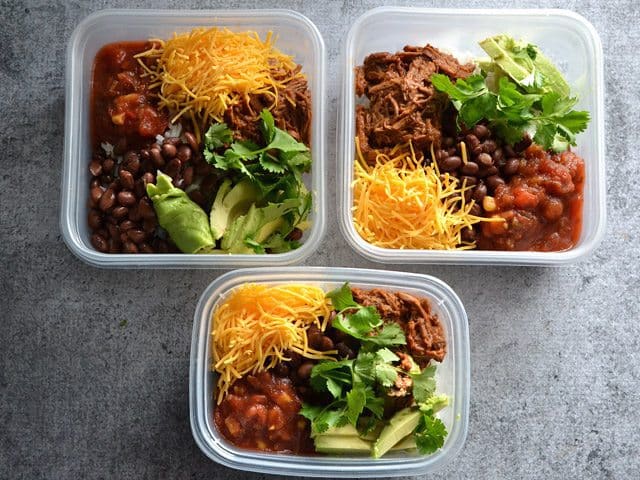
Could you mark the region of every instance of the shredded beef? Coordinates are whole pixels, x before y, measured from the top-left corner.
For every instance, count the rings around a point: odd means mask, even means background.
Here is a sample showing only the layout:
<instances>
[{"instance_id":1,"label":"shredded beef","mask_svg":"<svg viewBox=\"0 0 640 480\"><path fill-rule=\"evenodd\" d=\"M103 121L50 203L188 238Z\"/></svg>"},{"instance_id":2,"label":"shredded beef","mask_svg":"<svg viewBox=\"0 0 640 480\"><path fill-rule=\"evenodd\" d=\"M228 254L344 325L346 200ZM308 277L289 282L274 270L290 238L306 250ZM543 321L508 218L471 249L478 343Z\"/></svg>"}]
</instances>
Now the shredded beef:
<instances>
[{"instance_id":1,"label":"shredded beef","mask_svg":"<svg viewBox=\"0 0 640 480\"><path fill-rule=\"evenodd\" d=\"M357 288L352 288L352 294L355 301L363 306L374 306L385 321L397 322L403 328L407 341L407 348L409 353L420 366L425 366L431 359L441 362L446 354L446 341L443 328L437 316L431 313L429 301L423 298L418 298L402 292L394 293L380 289L364 290Z\"/></svg>"},{"instance_id":2,"label":"shredded beef","mask_svg":"<svg viewBox=\"0 0 640 480\"><path fill-rule=\"evenodd\" d=\"M273 77L277 80L284 83L284 88L279 88L277 102L274 106L274 100L272 96L265 94L251 94L248 101L234 105L226 110L224 119L227 124L234 132L235 139L249 139L261 145L263 141L259 127L259 115L263 108L270 108L277 127L286 131L296 139L309 146L310 142L312 110L310 94L306 78L298 74L301 68L299 65L295 70L277 70L272 72Z\"/></svg>"},{"instance_id":3,"label":"shredded beef","mask_svg":"<svg viewBox=\"0 0 640 480\"><path fill-rule=\"evenodd\" d=\"M406 46L403 51L393 54L386 52L373 53L365 58L363 65L356 68L355 75L355 89L358 96L366 96L369 100L369 106L357 105L356 110L356 132L361 150L367 162L371 164L375 163L375 149L385 152L397 145L411 141L416 150L424 151L433 143L439 145L442 127L442 115L447 105L447 97L435 90L430 81L430 76L435 73L444 73L454 80L458 78L465 78L471 74L475 67L471 63L462 65L452 56L439 51L430 45L422 47Z\"/></svg>"}]
</instances>

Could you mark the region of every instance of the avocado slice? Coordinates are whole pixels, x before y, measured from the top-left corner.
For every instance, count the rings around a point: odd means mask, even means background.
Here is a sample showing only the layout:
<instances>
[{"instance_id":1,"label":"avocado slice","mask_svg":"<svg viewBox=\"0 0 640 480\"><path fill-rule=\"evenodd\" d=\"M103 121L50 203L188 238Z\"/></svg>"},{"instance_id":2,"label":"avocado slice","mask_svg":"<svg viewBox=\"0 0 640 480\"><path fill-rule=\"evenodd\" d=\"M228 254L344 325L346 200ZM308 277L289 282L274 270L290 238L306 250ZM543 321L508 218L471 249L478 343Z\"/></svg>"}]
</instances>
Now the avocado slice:
<instances>
[{"instance_id":1,"label":"avocado slice","mask_svg":"<svg viewBox=\"0 0 640 480\"><path fill-rule=\"evenodd\" d=\"M397 412L390 420L388 425L383 428L378 439L374 444L372 450L372 457L379 458L415 430L419 422L421 413L418 409L406 408Z\"/></svg>"},{"instance_id":2,"label":"avocado slice","mask_svg":"<svg viewBox=\"0 0 640 480\"><path fill-rule=\"evenodd\" d=\"M372 442L364 440L357 436L339 435L331 435L324 434L317 436L314 440L316 451L320 453L336 454L340 455L357 454L370 454L372 445Z\"/></svg>"},{"instance_id":3,"label":"avocado slice","mask_svg":"<svg viewBox=\"0 0 640 480\"><path fill-rule=\"evenodd\" d=\"M563 99L570 95L570 87L560 72L550 60L542 54L536 46L515 41L512 37L502 34L482 40L478 43L482 48L501 69L517 83L530 91L534 86L537 72L542 75L542 85L534 90L545 93L553 91L559 94ZM481 68L486 71L486 63L483 69L481 63Z\"/></svg>"},{"instance_id":4,"label":"avocado slice","mask_svg":"<svg viewBox=\"0 0 640 480\"><path fill-rule=\"evenodd\" d=\"M218 190L210 212L210 225L212 233L215 239L220 240L229 226L239 215L245 214L251 205L259 200L261 196L261 190L249 179L244 179L232 188L230 179L225 179Z\"/></svg>"},{"instance_id":5,"label":"avocado slice","mask_svg":"<svg viewBox=\"0 0 640 480\"><path fill-rule=\"evenodd\" d=\"M260 244L267 240L271 235L277 232L284 231L289 223L282 217L300 206L300 199L288 199L278 204L270 204L264 207L259 208L253 203L246 214L238 216L231 224L222 237L221 248L232 253L254 253L246 241L250 240L255 244Z\"/></svg>"},{"instance_id":6,"label":"avocado slice","mask_svg":"<svg viewBox=\"0 0 640 480\"><path fill-rule=\"evenodd\" d=\"M330 429L325 432L317 434L312 432L311 437L314 438L322 436L343 437L358 437L364 440L370 441L374 441L378 438L381 428L377 428L370 431L363 435L351 424L347 424L343 426L335 427Z\"/></svg>"}]
</instances>

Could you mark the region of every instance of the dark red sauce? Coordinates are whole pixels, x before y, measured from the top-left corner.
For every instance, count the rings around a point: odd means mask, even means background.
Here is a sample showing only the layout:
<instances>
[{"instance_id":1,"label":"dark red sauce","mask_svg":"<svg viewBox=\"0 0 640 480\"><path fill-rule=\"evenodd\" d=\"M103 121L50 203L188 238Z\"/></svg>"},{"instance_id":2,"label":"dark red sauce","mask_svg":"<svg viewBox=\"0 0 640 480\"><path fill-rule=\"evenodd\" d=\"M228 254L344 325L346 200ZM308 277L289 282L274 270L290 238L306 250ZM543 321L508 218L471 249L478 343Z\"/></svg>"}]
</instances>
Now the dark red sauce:
<instances>
[{"instance_id":1,"label":"dark red sauce","mask_svg":"<svg viewBox=\"0 0 640 480\"><path fill-rule=\"evenodd\" d=\"M495 199L497 210L492 214L505 218L504 222L483 223L477 243L480 249L498 250L559 251L572 248L579 241L582 225L582 215L585 168L583 159L569 151L558 154L550 154L534 144L526 150L525 157L520 163L517 174L512 177L509 182L496 188Z\"/></svg>"},{"instance_id":2,"label":"dark red sauce","mask_svg":"<svg viewBox=\"0 0 640 480\"><path fill-rule=\"evenodd\" d=\"M145 41L110 43L100 49L95 58L93 67L91 91L91 131L93 148L97 149L102 142L107 142L115 146L117 151L121 152L148 144L157 135L164 133L168 125L168 119L166 113L157 110L154 97L150 95L148 77L143 76L145 71L134 56L150 48L151 44Z\"/></svg>"},{"instance_id":3,"label":"dark red sauce","mask_svg":"<svg viewBox=\"0 0 640 480\"><path fill-rule=\"evenodd\" d=\"M241 448L272 452L295 453L314 453L308 421L298 414L302 403L289 379L277 377L268 372L262 372L255 375L249 375L235 382L220 404L215 408L214 419L217 429L228 441Z\"/></svg>"}]
</instances>

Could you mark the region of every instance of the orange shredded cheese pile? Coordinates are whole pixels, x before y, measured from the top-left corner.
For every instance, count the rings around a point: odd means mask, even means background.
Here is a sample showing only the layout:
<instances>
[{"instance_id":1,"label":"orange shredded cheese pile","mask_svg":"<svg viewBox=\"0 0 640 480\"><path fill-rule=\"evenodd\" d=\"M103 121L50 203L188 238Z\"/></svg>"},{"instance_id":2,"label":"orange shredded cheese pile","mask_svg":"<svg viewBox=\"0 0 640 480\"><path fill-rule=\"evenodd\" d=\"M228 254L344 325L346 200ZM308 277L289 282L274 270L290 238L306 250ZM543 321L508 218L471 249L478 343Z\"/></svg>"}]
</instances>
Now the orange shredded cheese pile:
<instances>
[{"instance_id":1,"label":"orange shredded cheese pile","mask_svg":"<svg viewBox=\"0 0 640 480\"><path fill-rule=\"evenodd\" d=\"M356 148L358 159L355 166L355 179L353 183L354 204L353 208L354 226L363 239L376 246L393 249L470 249L475 247L475 242L463 242L461 235L463 229L481 221L492 221L486 218L475 216L469 213L475 201L465 202L464 193L469 188L447 173L441 175L435 162L425 166L417 159L411 145L396 146L389 154L378 153L375 166L371 167L365 163L356 138Z\"/></svg>"},{"instance_id":2,"label":"orange shredded cheese pile","mask_svg":"<svg viewBox=\"0 0 640 480\"><path fill-rule=\"evenodd\" d=\"M222 122L224 113L227 108L242 101L249 102L249 94L266 94L273 98L273 106L278 101L278 88L284 88L283 82L274 79L272 71L292 71L296 69L296 64L291 56L286 55L274 48L272 32L268 33L263 42L256 32L234 33L228 29L212 28L196 28L185 34L175 34L171 40L152 39L152 48L135 56L152 80L151 89L159 88L159 106L173 113L172 124L185 114L192 119L197 135L211 121Z\"/></svg>"},{"instance_id":3,"label":"orange shredded cheese pile","mask_svg":"<svg viewBox=\"0 0 640 480\"><path fill-rule=\"evenodd\" d=\"M335 351L320 352L309 347L307 337L307 331L310 326L315 325L324 331L329 320L331 308L323 290L315 286L294 284L270 286L259 284L245 284L233 290L229 296L217 306L213 314L213 368L219 375L217 400L219 404L233 382L248 373L253 373L271 368L281 361L288 361L285 351L289 350L308 358L317 359L331 359Z\"/></svg>"}]
</instances>

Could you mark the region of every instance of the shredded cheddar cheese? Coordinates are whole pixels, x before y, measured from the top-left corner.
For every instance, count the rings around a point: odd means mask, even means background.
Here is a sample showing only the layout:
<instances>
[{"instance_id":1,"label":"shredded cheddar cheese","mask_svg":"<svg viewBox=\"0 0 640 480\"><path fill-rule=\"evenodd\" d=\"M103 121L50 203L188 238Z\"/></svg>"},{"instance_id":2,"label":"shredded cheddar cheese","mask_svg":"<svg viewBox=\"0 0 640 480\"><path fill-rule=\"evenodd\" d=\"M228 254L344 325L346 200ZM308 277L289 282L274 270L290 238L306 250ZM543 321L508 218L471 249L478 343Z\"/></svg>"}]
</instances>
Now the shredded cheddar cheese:
<instances>
[{"instance_id":1,"label":"shredded cheddar cheese","mask_svg":"<svg viewBox=\"0 0 640 480\"><path fill-rule=\"evenodd\" d=\"M150 88L159 90L159 106L173 113L172 124L184 115L192 120L198 137L209 121L223 122L223 113L228 107L243 101L249 103L249 94L266 94L273 99L273 106L278 102L278 88L283 88L287 80L277 81L272 74L276 71L295 71L296 65L293 59L274 48L272 35L270 31L263 42L256 32L235 33L228 30L214 27L210 29L196 28L186 34L175 34L171 40L152 39L153 45L150 49L137 55L138 60L152 80Z\"/></svg>"},{"instance_id":2,"label":"shredded cheddar cheese","mask_svg":"<svg viewBox=\"0 0 640 480\"><path fill-rule=\"evenodd\" d=\"M213 346L213 369L219 374L217 403L219 404L233 382L248 373L253 373L271 368L281 361L288 360L285 351L290 350L308 358L317 359L333 358L334 351L320 352L309 347L306 334L309 327L315 325L324 331L329 320L331 308L323 290L315 286L293 284L272 286L257 284L245 284L232 291L229 297L219 304L213 314L212 342Z\"/></svg>"},{"instance_id":3,"label":"shredded cheddar cheese","mask_svg":"<svg viewBox=\"0 0 640 480\"><path fill-rule=\"evenodd\" d=\"M494 221L486 218L475 216L469 213L475 201L465 202L464 192L470 188L447 173L440 174L436 162L424 166L421 159L417 159L411 145L396 146L389 154L378 153L375 166L371 167L365 163L356 138L356 148L358 160L355 165L355 179L353 183L354 204L353 209L354 225L358 233L368 242L379 247L395 249L470 249L475 247L474 243L464 242L461 236L463 229L481 221Z\"/></svg>"}]
</instances>

